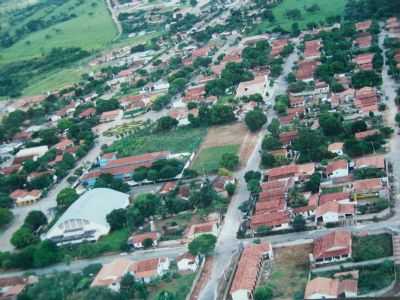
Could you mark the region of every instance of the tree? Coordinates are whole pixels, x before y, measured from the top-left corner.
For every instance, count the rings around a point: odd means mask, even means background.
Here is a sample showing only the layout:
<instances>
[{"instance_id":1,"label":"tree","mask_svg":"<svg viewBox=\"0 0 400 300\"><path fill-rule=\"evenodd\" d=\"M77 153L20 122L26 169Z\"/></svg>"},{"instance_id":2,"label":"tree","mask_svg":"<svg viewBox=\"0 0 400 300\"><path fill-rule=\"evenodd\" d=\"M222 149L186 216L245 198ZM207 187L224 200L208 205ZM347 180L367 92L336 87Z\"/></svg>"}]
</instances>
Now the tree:
<instances>
[{"instance_id":1,"label":"tree","mask_svg":"<svg viewBox=\"0 0 400 300\"><path fill-rule=\"evenodd\" d=\"M4 193L0 193L0 208L12 208L14 204L14 201L10 198L8 194Z\"/></svg>"},{"instance_id":2,"label":"tree","mask_svg":"<svg viewBox=\"0 0 400 300\"><path fill-rule=\"evenodd\" d=\"M305 230L306 222L303 216L302 215L298 215L294 218L292 226L294 230L297 231L303 231Z\"/></svg>"},{"instance_id":3,"label":"tree","mask_svg":"<svg viewBox=\"0 0 400 300\"><path fill-rule=\"evenodd\" d=\"M89 289L88 290L85 294L84 293L83 300L123 300L124 298L118 293L112 290L107 287L94 287Z\"/></svg>"},{"instance_id":4,"label":"tree","mask_svg":"<svg viewBox=\"0 0 400 300\"><path fill-rule=\"evenodd\" d=\"M265 235L269 233L272 229L269 227L265 225L262 225L258 226L256 230L257 234L261 235Z\"/></svg>"},{"instance_id":5,"label":"tree","mask_svg":"<svg viewBox=\"0 0 400 300\"><path fill-rule=\"evenodd\" d=\"M234 195L236 189L236 185L233 183L228 183L225 187L225 189L227 192L229 196L233 196L233 193Z\"/></svg>"},{"instance_id":6,"label":"tree","mask_svg":"<svg viewBox=\"0 0 400 300\"><path fill-rule=\"evenodd\" d=\"M261 174L262 173L258 171L254 171L250 170L251 171L247 171L244 176L246 182L247 184L250 180L254 180L253 179L258 181L258 182L260 181L262 176Z\"/></svg>"},{"instance_id":7,"label":"tree","mask_svg":"<svg viewBox=\"0 0 400 300\"><path fill-rule=\"evenodd\" d=\"M262 143L262 149L265 150L274 150L278 149L282 147L282 144L278 138L271 135L266 135L263 140Z\"/></svg>"},{"instance_id":8,"label":"tree","mask_svg":"<svg viewBox=\"0 0 400 300\"><path fill-rule=\"evenodd\" d=\"M38 245L34 252L33 259L34 268L35 267L40 268L48 266L54 264L60 260L60 255L59 250L55 243L51 241L47 240L45 240Z\"/></svg>"},{"instance_id":9,"label":"tree","mask_svg":"<svg viewBox=\"0 0 400 300\"><path fill-rule=\"evenodd\" d=\"M250 131L255 132L262 128L263 125L267 122L267 118L265 114L259 109L254 109L254 110L247 113L245 117L245 122Z\"/></svg>"},{"instance_id":10,"label":"tree","mask_svg":"<svg viewBox=\"0 0 400 300\"><path fill-rule=\"evenodd\" d=\"M121 208L119 209L115 209L109 213L106 217L106 219L108 223L110 226L111 231L117 230L121 229L126 226L127 221L126 214L126 210Z\"/></svg>"},{"instance_id":11,"label":"tree","mask_svg":"<svg viewBox=\"0 0 400 300\"><path fill-rule=\"evenodd\" d=\"M271 153L264 151L263 152L261 156L261 163L263 167L267 168L271 168L275 166L277 162L274 156Z\"/></svg>"},{"instance_id":12,"label":"tree","mask_svg":"<svg viewBox=\"0 0 400 300\"><path fill-rule=\"evenodd\" d=\"M177 300L177 299L176 295L168 291L161 291L158 295L156 300Z\"/></svg>"},{"instance_id":13,"label":"tree","mask_svg":"<svg viewBox=\"0 0 400 300\"><path fill-rule=\"evenodd\" d=\"M236 154L230 153L224 153L221 158L220 165L220 167L225 168L232 171L236 169L236 168L239 164L239 158Z\"/></svg>"},{"instance_id":14,"label":"tree","mask_svg":"<svg viewBox=\"0 0 400 300\"><path fill-rule=\"evenodd\" d=\"M12 245L16 247L17 249L21 249L28 246L36 243L39 242L39 238L35 236L29 228L25 226L23 226L15 232L12 236L11 241Z\"/></svg>"},{"instance_id":15,"label":"tree","mask_svg":"<svg viewBox=\"0 0 400 300\"><path fill-rule=\"evenodd\" d=\"M210 234L202 234L189 243L188 248L190 253L195 256L200 255L198 254L204 255L208 255L214 250L217 239L214 235Z\"/></svg>"},{"instance_id":16,"label":"tree","mask_svg":"<svg viewBox=\"0 0 400 300\"><path fill-rule=\"evenodd\" d=\"M101 174L97 179L94 188L109 188L122 192L126 193L130 190L129 185L124 182L120 179L117 179L112 176L114 175L108 174Z\"/></svg>"},{"instance_id":17,"label":"tree","mask_svg":"<svg viewBox=\"0 0 400 300\"><path fill-rule=\"evenodd\" d=\"M126 300L135 298L135 293L136 281L134 277L131 273L127 273L121 278L120 285L120 293L123 299L127 299Z\"/></svg>"},{"instance_id":18,"label":"tree","mask_svg":"<svg viewBox=\"0 0 400 300\"><path fill-rule=\"evenodd\" d=\"M30 212L29 213L25 219L24 223L24 227L25 226L29 227L32 231L35 231L40 227L47 224L48 222L47 218L42 211L35 210Z\"/></svg>"},{"instance_id":19,"label":"tree","mask_svg":"<svg viewBox=\"0 0 400 300\"><path fill-rule=\"evenodd\" d=\"M400 126L400 113L396 113L395 118L395 120L398 126Z\"/></svg>"},{"instance_id":20,"label":"tree","mask_svg":"<svg viewBox=\"0 0 400 300\"><path fill-rule=\"evenodd\" d=\"M321 175L318 173L314 173L306 183L305 186L306 190L313 192L311 193L315 193L319 192L319 190L321 179Z\"/></svg>"},{"instance_id":21,"label":"tree","mask_svg":"<svg viewBox=\"0 0 400 300\"><path fill-rule=\"evenodd\" d=\"M340 115L336 113L322 113L319 118L319 123L323 131L326 136L336 136L340 135L343 131L343 128L342 123L343 123L342 119Z\"/></svg>"},{"instance_id":22,"label":"tree","mask_svg":"<svg viewBox=\"0 0 400 300\"><path fill-rule=\"evenodd\" d=\"M154 242L153 241L151 238L147 238L143 240L143 245L144 249L147 249L152 247Z\"/></svg>"},{"instance_id":23,"label":"tree","mask_svg":"<svg viewBox=\"0 0 400 300\"><path fill-rule=\"evenodd\" d=\"M206 180L203 184L199 191L194 192L190 197L189 200L192 205L198 207L202 208L206 208L209 207L214 200L217 199L217 194L209 180Z\"/></svg>"},{"instance_id":24,"label":"tree","mask_svg":"<svg viewBox=\"0 0 400 300\"><path fill-rule=\"evenodd\" d=\"M162 131L167 131L177 126L178 125L178 121L175 119L169 116L164 116L157 120L157 130Z\"/></svg>"},{"instance_id":25,"label":"tree","mask_svg":"<svg viewBox=\"0 0 400 300\"><path fill-rule=\"evenodd\" d=\"M59 192L56 199L57 203L57 207L61 210L65 210L76 201L79 197L79 196L75 190L75 189L68 187L66 188L65 188Z\"/></svg>"},{"instance_id":26,"label":"tree","mask_svg":"<svg viewBox=\"0 0 400 300\"><path fill-rule=\"evenodd\" d=\"M261 192L261 188L259 180L255 179L251 179L247 184L247 188L251 193L255 194Z\"/></svg>"},{"instance_id":27,"label":"tree","mask_svg":"<svg viewBox=\"0 0 400 300\"><path fill-rule=\"evenodd\" d=\"M7 208L0 208L0 228L1 228L6 225L10 223L13 218L13 213Z\"/></svg>"},{"instance_id":28,"label":"tree","mask_svg":"<svg viewBox=\"0 0 400 300\"><path fill-rule=\"evenodd\" d=\"M160 205L161 201L159 197L157 195L149 193L145 193L137 196L134 200L134 207L145 217L149 217L156 214L157 210Z\"/></svg>"},{"instance_id":29,"label":"tree","mask_svg":"<svg viewBox=\"0 0 400 300\"><path fill-rule=\"evenodd\" d=\"M273 292L271 288L269 287L264 286L256 288L254 296L254 300L268 300L272 299L273 295Z\"/></svg>"},{"instance_id":30,"label":"tree","mask_svg":"<svg viewBox=\"0 0 400 300\"><path fill-rule=\"evenodd\" d=\"M280 133L280 123L278 119L276 118L273 118L267 128L269 132L270 132L273 137L278 138Z\"/></svg>"},{"instance_id":31,"label":"tree","mask_svg":"<svg viewBox=\"0 0 400 300\"><path fill-rule=\"evenodd\" d=\"M369 71L360 71L354 74L351 79L352 81L352 85L357 89L368 86L371 87L380 86L382 83L382 77L372 70L367 70Z\"/></svg>"}]
</instances>

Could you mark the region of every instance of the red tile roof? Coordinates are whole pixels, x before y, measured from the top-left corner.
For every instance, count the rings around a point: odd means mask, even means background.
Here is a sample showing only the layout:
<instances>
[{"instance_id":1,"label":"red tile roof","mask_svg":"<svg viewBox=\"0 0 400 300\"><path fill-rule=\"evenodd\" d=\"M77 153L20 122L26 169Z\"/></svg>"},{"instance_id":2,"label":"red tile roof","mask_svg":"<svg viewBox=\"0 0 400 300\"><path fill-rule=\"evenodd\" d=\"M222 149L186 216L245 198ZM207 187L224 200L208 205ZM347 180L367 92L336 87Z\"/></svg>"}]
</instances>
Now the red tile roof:
<instances>
[{"instance_id":1,"label":"red tile roof","mask_svg":"<svg viewBox=\"0 0 400 300\"><path fill-rule=\"evenodd\" d=\"M258 277L260 267L263 260L263 256L267 253L272 251L271 245L267 243L263 243L258 245L250 245L245 248L240 258L236 272L231 287L230 294L240 290L247 290L249 294L255 289Z\"/></svg>"},{"instance_id":2,"label":"red tile roof","mask_svg":"<svg viewBox=\"0 0 400 300\"><path fill-rule=\"evenodd\" d=\"M329 212L332 213L336 213L339 215L354 215L355 213L355 208L353 204L343 204L333 201L331 201L317 207L316 214L316 218L320 217L324 215Z\"/></svg>"},{"instance_id":3,"label":"red tile roof","mask_svg":"<svg viewBox=\"0 0 400 300\"><path fill-rule=\"evenodd\" d=\"M86 109L79 114L80 119L81 118L84 118L89 117L95 115L96 111L95 108L90 108Z\"/></svg>"},{"instance_id":4,"label":"red tile roof","mask_svg":"<svg viewBox=\"0 0 400 300\"><path fill-rule=\"evenodd\" d=\"M332 193L324 194L320 195L319 200L319 205L322 205L329 202L336 201L338 202L346 200L350 200L350 193L348 192L335 192L337 193Z\"/></svg>"},{"instance_id":5,"label":"red tile roof","mask_svg":"<svg viewBox=\"0 0 400 300\"><path fill-rule=\"evenodd\" d=\"M319 238L314 241L313 253L314 259L322 259L331 257L335 256L350 255L352 248L352 237L350 232L342 230L338 230L327 234Z\"/></svg>"},{"instance_id":6,"label":"red tile roof","mask_svg":"<svg viewBox=\"0 0 400 300\"><path fill-rule=\"evenodd\" d=\"M373 136L379 134L379 131L375 129L370 129L372 130L368 130L360 132L355 133L355 138L358 140L362 140L368 137Z\"/></svg>"},{"instance_id":7,"label":"red tile roof","mask_svg":"<svg viewBox=\"0 0 400 300\"><path fill-rule=\"evenodd\" d=\"M380 169L384 169L385 167L385 156L383 155L374 155L370 156L367 156L359 158L355 160L355 166L356 168L371 167Z\"/></svg>"},{"instance_id":8,"label":"red tile roof","mask_svg":"<svg viewBox=\"0 0 400 300\"><path fill-rule=\"evenodd\" d=\"M153 241L155 241L159 239L159 233L157 232L146 232L148 233L136 234L132 235L129 240L130 240L131 243L136 244L142 244L144 240L149 239L150 239Z\"/></svg>"},{"instance_id":9,"label":"red tile roof","mask_svg":"<svg viewBox=\"0 0 400 300\"><path fill-rule=\"evenodd\" d=\"M345 160L337 160L332 162L331 162L327 165L326 170L326 174L332 174L334 171L342 169L348 169L348 162Z\"/></svg>"},{"instance_id":10,"label":"red tile roof","mask_svg":"<svg viewBox=\"0 0 400 300\"><path fill-rule=\"evenodd\" d=\"M348 279L343 280L337 279L318 277L316 277L308 282L305 291L305 298L308 299L318 297L321 295L325 295L330 298L340 298L341 295L345 293L357 294L358 290L358 280Z\"/></svg>"},{"instance_id":11,"label":"red tile roof","mask_svg":"<svg viewBox=\"0 0 400 300\"><path fill-rule=\"evenodd\" d=\"M354 191L359 193L376 192L380 191L383 187L382 180L379 178L374 178L370 179L358 180L352 183Z\"/></svg>"},{"instance_id":12,"label":"red tile roof","mask_svg":"<svg viewBox=\"0 0 400 300\"><path fill-rule=\"evenodd\" d=\"M251 221L251 228L256 230L259 226L264 225L271 227L290 223L289 213L286 211L283 211L279 212L274 212L261 214L252 216Z\"/></svg>"},{"instance_id":13,"label":"red tile roof","mask_svg":"<svg viewBox=\"0 0 400 300\"><path fill-rule=\"evenodd\" d=\"M299 80L304 80L311 79L314 77L314 73L319 63L320 62L314 61L302 61L300 62L299 63L299 69L297 70L296 77Z\"/></svg>"},{"instance_id":14,"label":"red tile roof","mask_svg":"<svg viewBox=\"0 0 400 300\"><path fill-rule=\"evenodd\" d=\"M367 31L371 26L372 22L371 20L367 20L362 22L357 22L355 25L357 31Z\"/></svg>"},{"instance_id":15,"label":"red tile roof","mask_svg":"<svg viewBox=\"0 0 400 300\"><path fill-rule=\"evenodd\" d=\"M285 145L289 144L291 142L297 138L298 134L297 130L293 130L295 131L282 132L279 136L279 139L282 144Z\"/></svg>"}]
</instances>

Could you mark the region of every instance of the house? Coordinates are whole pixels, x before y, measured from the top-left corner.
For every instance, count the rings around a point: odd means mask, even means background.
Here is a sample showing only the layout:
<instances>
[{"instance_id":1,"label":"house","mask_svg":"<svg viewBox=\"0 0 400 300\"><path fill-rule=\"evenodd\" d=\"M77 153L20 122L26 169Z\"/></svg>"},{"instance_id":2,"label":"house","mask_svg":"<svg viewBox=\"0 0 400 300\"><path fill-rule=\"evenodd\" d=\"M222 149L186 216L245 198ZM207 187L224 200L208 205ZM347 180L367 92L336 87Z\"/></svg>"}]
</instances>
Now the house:
<instances>
[{"instance_id":1,"label":"house","mask_svg":"<svg viewBox=\"0 0 400 300\"><path fill-rule=\"evenodd\" d=\"M79 114L79 118L83 119L87 119L92 117L95 116L96 112L96 109L94 108L88 108L86 109Z\"/></svg>"},{"instance_id":2,"label":"house","mask_svg":"<svg viewBox=\"0 0 400 300\"><path fill-rule=\"evenodd\" d=\"M305 105L305 100L304 96L297 96L289 95L289 101L290 107L294 108L299 107L304 107Z\"/></svg>"},{"instance_id":3,"label":"house","mask_svg":"<svg viewBox=\"0 0 400 300\"><path fill-rule=\"evenodd\" d=\"M182 255L177 257L176 259L178 270L181 272L191 271L192 272L196 272L200 265L200 261L199 256L194 256L188 252Z\"/></svg>"},{"instance_id":4,"label":"house","mask_svg":"<svg viewBox=\"0 0 400 300\"><path fill-rule=\"evenodd\" d=\"M162 276L168 272L170 266L170 262L169 258L165 257L157 257L159 258L154 258L138 261L136 262L129 268L136 280L141 281L145 283L149 283L154 280Z\"/></svg>"},{"instance_id":5,"label":"house","mask_svg":"<svg viewBox=\"0 0 400 300\"><path fill-rule=\"evenodd\" d=\"M260 94L263 98L268 94L267 90L269 86L269 82L268 75L257 75L253 80L242 82L239 85L236 91L236 97L240 98L246 96L254 95L255 94Z\"/></svg>"},{"instance_id":6,"label":"house","mask_svg":"<svg viewBox=\"0 0 400 300\"><path fill-rule=\"evenodd\" d=\"M32 147L19 150L15 155L14 164L17 164L22 162L26 160L33 160L35 161L42 156L48 151L48 146L38 146L36 147Z\"/></svg>"},{"instance_id":7,"label":"house","mask_svg":"<svg viewBox=\"0 0 400 300\"><path fill-rule=\"evenodd\" d=\"M308 178L314 173L315 169L315 164L313 163L308 163L306 164L297 165L295 164L287 165L270 169L266 171L265 175L268 179L268 181L270 181L293 177L294 181L299 181L304 180Z\"/></svg>"},{"instance_id":8,"label":"house","mask_svg":"<svg viewBox=\"0 0 400 300\"><path fill-rule=\"evenodd\" d=\"M317 224L320 223L328 224L329 223L336 223L343 222L349 220L353 220L355 213L355 208L354 204L342 204L335 201L331 201L317 207L315 216L316 216L315 220Z\"/></svg>"},{"instance_id":9,"label":"house","mask_svg":"<svg viewBox=\"0 0 400 300\"><path fill-rule=\"evenodd\" d=\"M355 99L354 104L355 102L356 107L364 113L369 113L370 111L375 112L379 111L378 110L378 101L379 99L378 94L376 88L370 87L365 87L355 91Z\"/></svg>"},{"instance_id":10,"label":"house","mask_svg":"<svg viewBox=\"0 0 400 300\"><path fill-rule=\"evenodd\" d=\"M273 212L258 214L252 216L250 225L251 229L255 231L261 226L266 226L272 229L273 230L277 230L288 229L290 226L290 217L288 212L286 211L275 211L277 212Z\"/></svg>"},{"instance_id":11,"label":"house","mask_svg":"<svg viewBox=\"0 0 400 300\"><path fill-rule=\"evenodd\" d=\"M36 276L30 275L32 276L25 277L21 277L17 276L13 277L4 277L0 278L0 300L15 300L19 298L18 296L23 292L28 285L30 285L34 284L38 282L38 278Z\"/></svg>"},{"instance_id":12,"label":"house","mask_svg":"<svg viewBox=\"0 0 400 300\"><path fill-rule=\"evenodd\" d=\"M176 181L169 181L165 183L164 184L159 192L160 195L165 195L173 191L177 188L177 184Z\"/></svg>"},{"instance_id":13,"label":"house","mask_svg":"<svg viewBox=\"0 0 400 300\"><path fill-rule=\"evenodd\" d=\"M353 298L357 297L358 287L358 281L353 279L343 279L345 280L319 277L316 277L308 282L305 291L304 299L338 299L343 297L346 298Z\"/></svg>"},{"instance_id":14,"label":"house","mask_svg":"<svg viewBox=\"0 0 400 300\"><path fill-rule=\"evenodd\" d=\"M340 261L344 261L352 257L352 237L349 231L340 230L336 230L325 235L315 240L313 247L313 251L310 255L310 262L317 265L322 264L336 262Z\"/></svg>"},{"instance_id":15,"label":"house","mask_svg":"<svg viewBox=\"0 0 400 300\"><path fill-rule=\"evenodd\" d=\"M355 169L370 168L374 168L384 170L386 169L386 165L385 156L383 155L374 155L370 156L367 156L359 158L354 160Z\"/></svg>"},{"instance_id":16,"label":"house","mask_svg":"<svg viewBox=\"0 0 400 300\"><path fill-rule=\"evenodd\" d=\"M372 24L372 21L370 20L365 20L367 21L357 22L355 25L357 31L360 32L365 32L369 30Z\"/></svg>"},{"instance_id":17,"label":"house","mask_svg":"<svg viewBox=\"0 0 400 300\"><path fill-rule=\"evenodd\" d=\"M310 60L319 58L321 54L320 51L321 45L321 41L319 40L313 40L309 41L306 41L304 47L304 55L305 59Z\"/></svg>"},{"instance_id":18,"label":"house","mask_svg":"<svg viewBox=\"0 0 400 300\"><path fill-rule=\"evenodd\" d=\"M379 130L375 129L371 129L364 131L355 133L355 138L358 140L363 140L367 138L368 137L374 136L380 134Z\"/></svg>"},{"instance_id":19,"label":"house","mask_svg":"<svg viewBox=\"0 0 400 300\"><path fill-rule=\"evenodd\" d=\"M305 218L307 218L315 215L315 211L318 206L318 202L319 194L315 193L317 194L313 194L307 197L305 196L308 202L306 206L298 207L292 209L292 211L295 216L297 215L301 215Z\"/></svg>"},{"instance_id":20,"label":"house","mask_svg":"<svg viewBox=\"0 0 400 300\"><path fill-rule=\"evenodd\" d=\"M360 54L356 56L353 60L354 63L357 64L357 65L359 69L364 71L369 70L373 70L373 63L374 53L366 53L364 54Z\"/></svg>"},{"instance_id":21,"label":"house","mask_svg":"<svg viewBox=\"0 0 400 300\"><path fill-rule=\"evenodd\" d=\"M137 234L133 234L128 240L128 244L132 246L137 249L145 248L144 247L143 242L146 240L151 240L152 242L152 246L155 247L158 245L158 241L160 237L160 234L157 232L146 232L148 233Z\"/></svg>"},{"instance_id":22,"label":"house","mask_svg":"<svg viewBox=\"0 0 400 300\"><path fill-rule=\"evenodd\" d=\"M219 232L219 226L218 222L213 221L211 222L196 224L192 225L189 229L186 236L188 240L192 240L203 234L211 234L215 236L217 236Z\"/></svg>"},{"instance_id":23,"label":"house","mask_svg":"<svg viewBox=\"0 0 400 300\"><path fill-rule=\"evenodd\" d=\"M264 41L268 41L270 37L268 34L259 34L261 35L257 35L246 37L241 40L241 44L245 46L253 45L257 43L257 42Z\"/></svg>"},{"instance_id":24,"label":"house","mask_svg":"<svg viewBox=\"0 0 400 300\"><path fill-rule=\"evenodd\" d=\"M198 102L204 100L206 93L205 89L205 85L199 85L197 86L191 87L186 90L185 92L184 101L187 102Z\"/></svg>"},{"instance_id":25,"label":"house","mask_svg":"<svg viewBox=\"0 0 400 300\"><path fill-rule=\"evenodd\" d=\"M368 49L372 44L372 36L368 34L369 35L364 35L357 38L354 43L356 47L358 47L360 49Z\"/></svg>"},{"instance_id":26,"label":"house","mask_svg":"<svg viewBox=\"0 0 400 300\"><path fill-rule=\"evenodd\" d=\"M329 178L344 177L349 175L348 164L347 160L335 160L337 161L330 162L327 166L325 172L326 176Z\"/></svg>"},{"instance_id":27,"label":"house","mask_svg":"<svg viewBox=\"0 0 400 300\"><path fill-rule=\"evenodd\" d=\"M328 151L335 154L339 156L342 156L344 154L343 149L344 143L340 142L335 142L337 143L333 143L329 145L328 146Z\"/></svg>"},{"instance_id":28,"label":"house","mask_svg":"<svg viewBox=\"0 0 400 300\"><path fill-rule=\"evenodd\" d=\"M63 153L69 148L73 147L74 145L73 141L72 141L67 138L65 138L60 141L60 142L55 145L54 146L54 147L59 155Z\"/></svg>"},{"instance_id":29,"label":"house","mask_svg":"<svg viewBox=\"0 0 400 300\"><path fill-rule=\"evenodd\" d=\"M52 241L58 245L75 244L86 242L92 242L96 241L102 236L107 235L110 231L110 226L106 218L109 213L116 209L126 208L129 204L129 195L107 188L96 188L86 192L75 201L61 216L45 235L44 239Z\"/></svg>"},{"instance_id":30,"label":"house","mask_svg":"<svg viewBox=\"0 0 400 300\"><path fill-rule=\"evenodd\" d=\"M111 160L115 160L116 158L116 154L115 152L111 152L109 153L105 153L98 157L98 162L101 168L108 164Z\"/></svg>"},{"instance_id":31,"label":"house","mask_svg":"<svg viewBox=\"0 0 400 300\"><path fill-rule=\"evenodd\" d=\"M10 198L14 200L17 207L18 206L24 206L31 205L37 202L40 198L42 194L42 191L35 189L30 191L22 189L18 189L16 190L10 194Z\"/></svg>"},{"instance_id":32,"label":"house","mask_svg":"<svg viewBox=\"0 0 400 300\"><path fill-rule=\"evenodd\" d=\"M298 131L296 130L292 130L294 131L289 131L280 133L279 136L279 140L282 144L282 145L286 146L290 144L296 139L298 135Z\"/></svg>"},{"instance_id":33,"label":"house","mask_svg":"<svg viewBox=\"0 0 400 300\"><path fill-rule=\"evenodd\" d=\"M281 54L284 49L289 43L288 39L277 39L272 42L271 51L271 56L273 57L277 57Z\"/></svg>"},{"instance_id":34,"label":"house","mask_svg":"<svg viewBox=\"0 0 400 300\"><path fill-rule=\"evenodd\" d=\"M392 18L388 18L386 22L386 26L387 30L391 33L399 33L400 31L400 23L397 17L390 17Z\"/></svg>"},{"instance_id":35,"label":"house","mask_svg":"<svg viewBox=\"0 0 400 300\"><path fill-rule=\"evenodd\" d=\"M125 258L118 258L109 263L103 265L101 269L92 282L91 287L107 287L114 291L119 292L120 288L120 282L123 277L130 272L130 268L133 266L134 262Z\"/></svg>"},{"instance_id":36,"label":"house","mask_svg":"<svg viewBox=\"0 0 400 300\"><path fill-rule=\"evenodd\" d=\"M296 76L297 80L308 82L312 81L314 78L314 73L317 68L320 62L312 60L310 61L303 60L298 63L298 69L296 73Z\"/></svg>"},{"instance_id":37,"label":"house","mask_svg":"<svg viewBox=\"0 0 400 300\"><path fill-rule=\"evenodd\" d=\"M285 211L286 209L286 202L284 198L283 199L280 197L278 197L274 199L269 201L260 201L256 203L255 212L256 215L267 213L270 213L280 211Z\"/></svg>"},{"instance_id":38,"label":"house","mask_svg":"<svg viewBox=\"0 0 400 300\"><path fill-rule=\"evenodd\" d=\"M329 193L320 195L319 200L319 205L322 205L333 201L344 204L347 203L349 203L351 199L351 196L349 192L336 192L334 193Z\"/></svg>"},{"instance_id":39,"label":"house","mask_svg":"<svg viewBox=\"0 0 400 300\"><path fill-rule=\"evenodd\" d=\"M352 182L353 193L354 192L355 193L355 197L362 196L367 196L378 195L380 191L382 191L384 188L382 181L382 179L378 178L373 178L371 179L367 179L359 180Z\"/></svg>"},{"instance_id":40,"label":"house","mask_svg":"<svg viewBox=\"0 0 400 300\"><path fill-rule=\"evenodd\" d=\"M207 47L198 48L193 50L191 54L192 58L204 57L209 55L210 51L210 48L206 46Z\"/></svg>"},{"instance_id":41,"label":"house","mask_svg":"<svg viewBox=\"0 0 400 300\"><path fill-rule=\"evenodd\" d=\"M262 267L264 260L273 260L273 253L272 246L268 243L262 243L257 245L255 244L245 247L242 253L235 273L229 293L232 300L249 300L253 299L254 293L259 277L261 274Z\"/></svg>"},{"instance_id":42,"label":"house","mask_svg":"<svg viewBox=\"0 0 400 300\"><path fill-rule=\"evenodd\" d=\"M109 122L122 119L123 115L123 110L121 109L115 109L117 110L107 111L102 113L100 117L100 122L105 123L105 122Z\"/></svg>"}]
</instances>

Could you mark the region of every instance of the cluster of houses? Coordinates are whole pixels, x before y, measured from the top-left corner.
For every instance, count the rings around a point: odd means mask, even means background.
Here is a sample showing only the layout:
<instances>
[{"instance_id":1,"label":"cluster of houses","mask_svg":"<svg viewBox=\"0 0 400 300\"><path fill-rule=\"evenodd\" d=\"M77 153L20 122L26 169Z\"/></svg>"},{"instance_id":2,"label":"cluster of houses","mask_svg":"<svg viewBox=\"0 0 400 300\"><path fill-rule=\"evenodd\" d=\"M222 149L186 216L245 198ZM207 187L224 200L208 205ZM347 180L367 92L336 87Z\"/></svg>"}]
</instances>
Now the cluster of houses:
<instances>
[{"instance_id":1,"label":"cluster of houses","mask_svg":"<svg viewBox=\"0 0 400 300\"><path fill-rule=\"evenodd\" d=\"M371 155L358 158L351 161L344 159L331 160L325 167L314 163L300 164L294 164L273 168L266 171L264 178L266 182L262 183L261 190L254 208L254 213L250 220L250 228L255 231L261 226L266 226L274 230L290 229L294 216L301 215L310 222L310 224L318 225L352 223L356 221L358 215L363 206L369 205L378 199L388 199L390 188L386 174L387 168L384 155ZM291 206L293 196L290 191L306 182L315 173L319 174L322 179L319 193L304 192L300 195L305 201L303 206ZM361 170L368 168L380 171L383 176L378 178L354 179L354 172ZM332 147L337 151L342 151L337 144Z\"/></svg>"}]
</instances>

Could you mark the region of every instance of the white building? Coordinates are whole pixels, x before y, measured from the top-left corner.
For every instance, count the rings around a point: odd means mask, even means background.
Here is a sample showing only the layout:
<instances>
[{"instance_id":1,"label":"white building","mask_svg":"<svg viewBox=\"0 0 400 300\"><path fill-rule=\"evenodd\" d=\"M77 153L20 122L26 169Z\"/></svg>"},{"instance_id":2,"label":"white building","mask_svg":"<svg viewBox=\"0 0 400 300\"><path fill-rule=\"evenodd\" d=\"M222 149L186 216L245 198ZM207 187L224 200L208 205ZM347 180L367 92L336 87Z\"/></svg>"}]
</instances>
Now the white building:
<instances>
[{"instance_id":1,"label":"white building","mask_svg":"<svg viewBox=\"0 0 400 300\"><path fill-rule=\"evenodd\" d=\"M268 75L258 75L260 76L256 76L253 80L249 81L241 82L238 87L236 91L236 97L240 98L241 97L248 96L256 94L260 94L264 99L268 94L269 80Z\"/></svg>"},{"instance_id":2,"label":"white building","mask_svg":"<svg viewBox=\"0 0 400 300\"><path fill-rule=\"evenodd\" d=\"M16 154L15 159L16 161L21 162L29 159L36 160L45 154L48 150L48 146L36 146L38 147L34 147L22 149Z\"/></svg>"},{"instance_id":3,"label":"white building","mask_svg":"<svg viewBox=\"0 0 400 300\"><path fill-rule=\"evenodd\" d=\"M115 209L126 208L129 204L129 195L111 189L103 188L98 188L89 191L84 194L70 206L60 218L46 234L44 238L54 241L59 245L79 243L87 241L97 241L100 237L109 234L110 227L105 217Z\"/></svg>"},{"instance_id":4,"label":"white building","mask_svg":"<svg viewBox=\"0 0 400 300\"><path fill-rule=\"evenodd\" d=\"M199 256L194 256L189 253L186 253L181 256L177 257L176 261L177 263L178 270L182 272L187 271L195 272L198 268L200 263Z\"/></svg>"}]
</instances>

